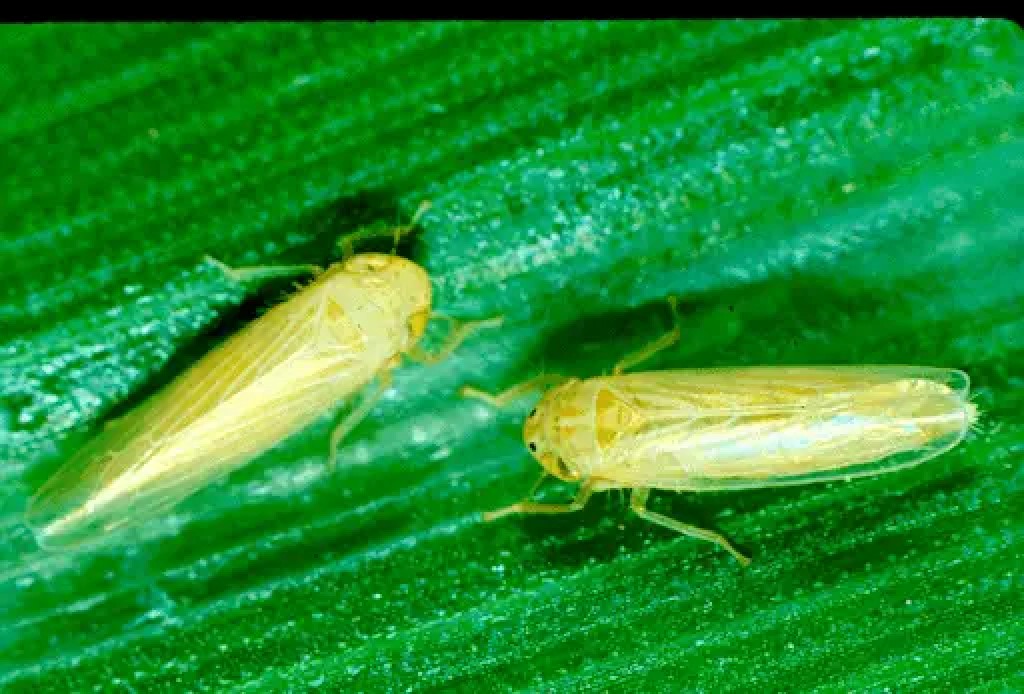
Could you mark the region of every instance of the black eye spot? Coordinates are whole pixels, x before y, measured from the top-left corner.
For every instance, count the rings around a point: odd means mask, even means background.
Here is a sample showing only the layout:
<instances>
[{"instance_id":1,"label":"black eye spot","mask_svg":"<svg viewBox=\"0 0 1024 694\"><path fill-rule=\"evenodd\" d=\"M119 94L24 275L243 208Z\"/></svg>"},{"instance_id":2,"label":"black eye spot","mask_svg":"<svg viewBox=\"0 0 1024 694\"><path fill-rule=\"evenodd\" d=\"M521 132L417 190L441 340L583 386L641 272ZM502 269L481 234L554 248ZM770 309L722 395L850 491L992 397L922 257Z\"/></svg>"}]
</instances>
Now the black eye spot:
<instances>
[{"instance_id":1,"label":"black eye spot","mask_svg":"<svg viewBox=\"0 0 1024 694\"><path fill-rule=\"evenodd\" d=\"M530 412L529 417L532 417L536 415L536 408L535 408Z\"/></svg>"},{"instance_id":2,"label":"black eye spot","mask_svg":"<svg viewBox=\"0 0 1024 694\"><path fill-rule=\"evenodd\" d=\"M532 442L530 442L528 446L529 448L532 452L536 452L537 448L536 443Z\"/></svg>"}]
</instances>

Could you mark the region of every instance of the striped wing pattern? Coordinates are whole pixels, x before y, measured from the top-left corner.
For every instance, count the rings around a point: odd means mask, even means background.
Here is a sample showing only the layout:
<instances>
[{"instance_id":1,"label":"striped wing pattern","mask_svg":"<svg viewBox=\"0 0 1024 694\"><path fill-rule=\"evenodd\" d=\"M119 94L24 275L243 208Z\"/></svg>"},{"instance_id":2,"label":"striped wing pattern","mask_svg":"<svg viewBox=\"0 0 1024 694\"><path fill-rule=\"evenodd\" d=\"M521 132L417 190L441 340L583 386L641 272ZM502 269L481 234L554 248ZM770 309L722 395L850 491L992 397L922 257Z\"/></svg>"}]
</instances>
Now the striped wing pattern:
<instances>
[{"instance_id":1,"label":"striped wing pattern","mask_svg":"<svg viewBox=\"0 0 1024 694\"><path fill-rule=\"evenodd\" d=\"M123 417L112 422L84 446L40 489L27 508L27 520L49 544L77 541L120 525L135 523L165 510L208 482L256 455L293 427L308 423L337 401L337 382L358 368L361 351L360 334L344 324L327 337L319 325L322 311L328 310L330 300L298 295L295 300L278 306L222 344L161 391Z\"/></svg>"},{"instance_id":2,"label":"striped wing pattern","mask_svg":"<svg viewBox=\"0 0 1024 694\"><path fill-rule=\"evenodd\" d=\"M625 485L672 489L719 490L802 484L878 473L918 464L955 446L967 432L974 416L967 398L968 378L959 371L918 367L788 367L679 371L631 375L605 380L605 387L636 415L633 431L612 441L604 450L600 475Z\"/></svg>"}]
</instances>

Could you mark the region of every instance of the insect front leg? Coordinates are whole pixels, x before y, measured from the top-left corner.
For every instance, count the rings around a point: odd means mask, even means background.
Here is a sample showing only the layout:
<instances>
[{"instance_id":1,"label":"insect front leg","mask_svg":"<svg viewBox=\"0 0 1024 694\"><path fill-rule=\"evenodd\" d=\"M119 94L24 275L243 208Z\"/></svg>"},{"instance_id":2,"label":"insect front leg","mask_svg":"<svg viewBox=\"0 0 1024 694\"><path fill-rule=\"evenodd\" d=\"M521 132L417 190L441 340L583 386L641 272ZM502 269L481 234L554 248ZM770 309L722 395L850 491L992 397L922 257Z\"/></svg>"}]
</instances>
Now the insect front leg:
<instances>
[{"instance_id":1,"label":"insect front leg","mask_svg":"<svg viewBox=\"0 0 1024 694\"><path fill-rule=\"evenodd\" d=\"M522 396L535 391L542 390L550 386L557 385L564 381L565 377L555 374L540 374L496 394L489 393L470 386L463 386L459 392L461 396L482 400L497 408L503 408Z\"/></svg>"},{"instance_id":2,"label":"insect front leg","mask_svg":"<svg viewBox=\"0 0 1024 694\"><path fill-rule=\"evenodd\" d=\"M681 338L681 331L677 300L674 296L668 298L673 317L674 326L672 330L638 350L628 354L618 361L613 369L613 375L619 375L627 369L631 368L649 359L658 353L674 345Z\"/></svg>"},{"instance_id":3,"label":"insect front leg","mask_svg":"<svg viewBox=\"0 0 1024 694\"><path fill-rule=\"evenodd\" d=\"M451 331L437 351L432 353L428 352L417 344L412 347L406 352L406 357L415 362L430 365L436 364L448 358L458 347L464 341L473 334L482 329L501 326L504 316L499 316L482 320L461 322L444 314L433 312L432 317L448 321L453 327Z\"/></svg>"},{"instance_id":4,"label":"insect front leg","mask_svg":"<svg viewBox=\"0 0 1024 694\"><path fill-rule=\"evenodd\" d=\"M631 496L631 510L640 517L651 522L676 531L685 535L717 544L726 550L744 566L749 565L751 559L738 551L729 540L719 533L675 520L661 514L650 511L646 508L650 489L633 489Z\"/></svg>"},{"instance_id":5,"label":"insect front leg","mask_svg":"<svg viewBox=\"0 0 1024 694\"><path fill-rule=\"evenodd\" d=\"M207 254L204 259L218 268L230 279L235 282L244 283L287 277L302 274L308 274L317 275L323 273L323 268L317 265L309 264L285 265L252 266L237 268L229 266Z\"/></svg>"},{"instance_id":6,"label":"insect front leg","mask_svg":"<svg viewBox=\"0 0 1024 694\"><path fill-rule=\"evenodd\" d=\"M330 442L330 449L328 463L328 471L336 470L338 449L341 443L350 432L367 416L377 402L391 385L392 378L389 366L382 371L378 379L378 386L372 394L365 396L359 406L338 423L332 432Z\"/></svg>"},{"instance_id":7,"label":"insect front leg","mask_svg":"<svg viewBox=\"0 0 1024 694\"><path fill-rule=\"evenodd\" d=\"M500 509L482 514L484 519L489 522L507 515L516 514L555 514L575 512L583 509L593 492L593 483L585 482L581 486L572 502L565 504L548 504L529 501L528 497L522 501ZM539 480L531 492L531 496L539 484Z\"/></svg>"}]
</instances>

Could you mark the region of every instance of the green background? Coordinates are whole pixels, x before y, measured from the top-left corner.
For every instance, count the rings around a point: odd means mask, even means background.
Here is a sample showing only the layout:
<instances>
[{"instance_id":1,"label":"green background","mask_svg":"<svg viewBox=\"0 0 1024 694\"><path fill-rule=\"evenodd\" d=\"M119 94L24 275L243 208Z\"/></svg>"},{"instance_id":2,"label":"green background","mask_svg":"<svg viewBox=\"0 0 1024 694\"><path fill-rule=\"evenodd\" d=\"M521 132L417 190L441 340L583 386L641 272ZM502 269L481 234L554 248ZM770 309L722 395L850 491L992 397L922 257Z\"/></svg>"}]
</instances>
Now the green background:
<instances>
[{"instance_id":1,"label":"green background","mask_svg":"<svg viewBox=\"0 0 1024 694\"><path fill-rule=\"evenodd\" d=\"M39 25L0 28L0 384L0 519L0 688L12 691L404 691L955 690L1024 688L1022 562L1024 287L1024 52L1019 28L1005 21ZM231 264L331 261L334 238L363 224L402 222L425 197L435 205L404 252L431 271L438 309L462 318L507 317L505 328L477 335L441 366L402 366L393 393L346 442L335 475L324 468L330 417L107 549L39 555L18 518L27 496L96 426L132 405L290 290L289 282L239 288L201 260L207 252ZM456 396L461 384L500 389L542 370L593 376L668 327L668 294L681 297L683 341L646 368L775 363L906 363L962 368L970 374L984 415L982 432L952 452L914 470L852 483L698 496L654 493L651 508L724 531L755 558L746 570L719 549L632 518L617 493L600 495L579 515L481 521L478 513L519 499L537 475L518 435L529 398L502 413ZM541 496L568 499L573 488L552 484Z\"/></svg>"}]
</instances>

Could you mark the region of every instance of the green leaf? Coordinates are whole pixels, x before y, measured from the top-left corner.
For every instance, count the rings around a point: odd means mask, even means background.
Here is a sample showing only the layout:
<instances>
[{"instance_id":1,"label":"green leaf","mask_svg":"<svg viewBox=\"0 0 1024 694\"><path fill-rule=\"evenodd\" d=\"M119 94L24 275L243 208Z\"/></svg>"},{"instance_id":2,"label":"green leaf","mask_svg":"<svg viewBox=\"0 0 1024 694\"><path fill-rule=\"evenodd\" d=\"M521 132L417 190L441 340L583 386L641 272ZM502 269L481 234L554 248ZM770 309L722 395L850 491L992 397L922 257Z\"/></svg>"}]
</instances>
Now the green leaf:
<instances>
[{"instance_id":1,"label":"green leaf","mask_svg":"<svg viewBox=\"0 0 1024 694\"><path fill-rule=\"evenodd\" d=\"M1024 52L1019 28L1001 20L914 21L11 25L0 30L0 167L5 183L0 240L0 517L0 683L8 691L462 691L995 690L1022 687L1024 504L1024 398L1019 366L1024 355ZM366 224L405 221L424 197L434 202L418 236L401 249L434 277L437 309L467 320L505 314L505 327L476 335L440 366L403 365L392 393L345 442L335 474L324 467L333 414L105 550L43 554L19 521L26 499L92 431L139 401L292 289L286 281L244 291L202 260L206 253L232 265L332 262L335 238ZM480 513L519 500L539 472L519 437L529 398L501 412L457 395L462 384L500 390L541 371L594 376L668 327L668 295L681 297L684 340L644 368L800 363L904 363L962 368L970 374L983 415L981 431L953 451L913 470L847 483L702 495L653 494L652 509L722 530L755 558L745 570L720 549L642 522L613 493L599 495L579 514L481 522ZM544 497L569 499L572 487L551 485Z\"/></svg>"}]
</instances>

